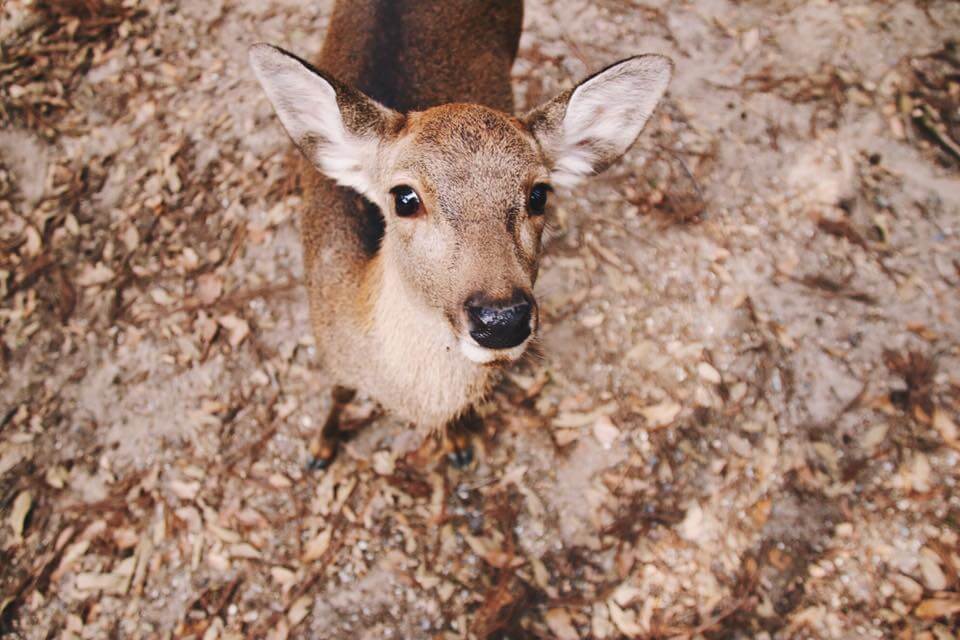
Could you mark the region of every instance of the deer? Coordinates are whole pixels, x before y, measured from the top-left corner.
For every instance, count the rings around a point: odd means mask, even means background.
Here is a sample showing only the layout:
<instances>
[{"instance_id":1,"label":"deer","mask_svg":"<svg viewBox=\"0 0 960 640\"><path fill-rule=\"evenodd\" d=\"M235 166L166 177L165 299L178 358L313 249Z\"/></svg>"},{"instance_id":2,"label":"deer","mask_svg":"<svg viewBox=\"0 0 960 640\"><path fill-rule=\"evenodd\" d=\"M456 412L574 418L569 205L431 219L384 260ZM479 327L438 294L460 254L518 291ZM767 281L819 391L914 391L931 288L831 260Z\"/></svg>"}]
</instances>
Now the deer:
<instances>
[{"instance_id":1,"label":"deer","mask_svg":"<svg viewBox=\"0 0 960 640\"><path fill-rule=\"evenodd\" d=\"M471 435L479 419L475 406L487 396L500 371L523 356L541 328L535 291L550 196L556 186L569 190L614 164L634 144L666 91L673 72L673 61L659 54L637 55L614 63L525 114L515 115L510 73L519 45L523 19L522 0L337 0L315 65L277 46L258 42L249 49L250 65L284 130L302 155L300 231L309 314L320 364L334 383L332 409L310 445L312 469L326 469L334 459L343 434L341 413L358 391L423 434L442 434L451 463L462 468L472 463Z\"/></svg>"}]
</instances>

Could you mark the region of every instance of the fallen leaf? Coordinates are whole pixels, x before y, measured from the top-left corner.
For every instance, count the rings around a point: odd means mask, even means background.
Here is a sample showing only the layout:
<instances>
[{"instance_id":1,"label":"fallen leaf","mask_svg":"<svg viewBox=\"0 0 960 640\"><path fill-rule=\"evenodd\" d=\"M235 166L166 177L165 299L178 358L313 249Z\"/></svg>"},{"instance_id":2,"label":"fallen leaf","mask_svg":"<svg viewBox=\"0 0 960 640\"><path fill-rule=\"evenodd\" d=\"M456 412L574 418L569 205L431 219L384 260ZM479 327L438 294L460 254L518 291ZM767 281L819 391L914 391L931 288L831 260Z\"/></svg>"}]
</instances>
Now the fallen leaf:
<instances>
[{"instance_id":1,"label":"fallen leaf","mask_svg":"<svg viewBox=\"0 0 960 640\"><path fill-rule=\"evenodd\" d=\"M251 545L247 543L241 543L239 544L231 545L229 549L229 555L232 557L247 559L258 559L262 556L259 551Z\"/></svg>"},{"instance_id":2,"label":"fallen leaf","mask_svg":"<svg viewBox=\"0 0 960 640\"><path fill-rule=\"evenodd\" d=\"M302 596L292 604L288 612L288 619L291 626L296 626L309 614L311 603L311 598L308 596Z\"/></svg>"},{"instance_id":3,"label":"fallen leaf","mask_svg":"<svg viewBox=\"0 0 960 640\"><path fill-rule=\"evenodd\" d=\"M898 573L894 573L889 577L897 588L901 596L906 602L911 603L919 602L923 594L923 587L918 583L912 579L904 575Z\"/></svg>"},{"instance_id":4,"label":"fallen leaf","mask_svg":"<svg viewBox=\"0 0 960 640\"><path fill-rule=\"evenodd\" d=\"M869 428L861 439L861 445L864 450L871 451L885 440L888 430L888 425L882 423Z\"/></svg>"},{"instance_id":5,"label":"fallen leaf","mask_svg":"<svg viewBox=\"0 0 960 640\"><path fill-rule=\"evenodd\" d=\"M207 305L211 305L222 295L223 289L223 280L219 275L212 273L207 273L198 277L195 293L201 304Z\"/></svg>"},{"instance_id":6,"label":"fallen leaf","mask_svg":"<svg viewBox=\"0 0 960 640\"><path fill-rule=\"evenodd\" d=\"M302 561L307 562L312 562L318 559L324 555L328 548L330 543L332 532L330 527L322 531L314 538L305 545Z\"/></svg>"},{"instance_id":7,"label":"fallen leaf","mask_svg":"<svg viewBox=\"0 0 960 640\"><path fill-rule=\"evenodd\" d=\"M296 573L285 567L281 566L275 566L270 569L271 577L286 591L294 585L296 581Z\"/></svg>"},{"instance_id":8,"label":"fallen leaf","mask_svg":"<svg viewBox=\"0 0 960 640\"><path fill-rule=\"evenodd\" d=\"M682 409L681 405L671 401L666 401L658 404L639 409L639 413L644 417L651 427L656 428L660 428L670 425L676 418Z\"/></svg>"},{"instance_id":9,"label":"fallen leaf","mask_svg":"<svg viewBox=\"0 0 960 640\"><path fill-rule=\"evenodd\" d=\"M956 444L958 436L958 428L946 411L939 407L934 409L932 424L947 444Z\"/></svg>"},{"instance_id":10,"label":"fallen leaf","mask_svg":"<svg viewBox=\"0 0 960 640\"><path fill-rule=\"evenodd\" d=\"M179 498L181 499L190 501L195 499L201 487L200 482L189 482L178 480L172 480L169 484L171 492Z\"/></svg>"},{"instance_id":11,"label":"fallen leaf","mask_svg":"<svg viewBox=\"0 0 960 640\"><path fill-rule=\"evenodd\" d=\"M569 614L566 609L555 608L547 611L545 615L545 620L550 630L558 640L579 640L580 636L576 629L573 625Z\"/></svg>"},{"instance_id":12,"label":"fallen leaf","mask_svg":"<svg viewBox=\"0 0 960 640\"><path fill-rule=\"evenodd\" d=\"M956 613L960 612L960 599L955 598L949 599L928 599L920 603L914 611L914 615L922 619L931 620L952 615Z\"/></svg>"},{"instance_id":13,"label":"fallen leaf","mask_svg":"<svg viewBox=\"0 0 960 640\"><path fill-rule=\"evenodd\" d=\"M235 348L246 338L250 331L249 324L243 319L231 314L218 318L218 323L229 332L228 341L231 346Z\"/></svg>"},{"instance_id":14,"label":"fallen leaf","mask_svg":"<svg viewBox=\"0 0 960 640\"><path fill-rule=\"evenodd\" d=\"M77 277L75 283L82 287L89 287L104 284L112 280L115 276L114 272L108 267L102 263L99 263L95 266L86 265Z\"/></svg>"},{"instance_id":15,"label":"fallen leaf","mask_svg":"<svg viewBox=\"0 0 960 640\"><path fill-rule=\"evenodd\" d=\"M700 362L697 367L698 374L703 380L712 384L720 384L722 380L721 376L717 369L707 362Z\"/></svg>"},{"instance_id":16,"label":"fallen leaf","mask_svg":"<svg viewBox=\"0 0 960 640\"><path fill-rule=\"evenodd\" d=\"M645 630L636 622L635 615L632 611L625 611L618 606L614 601L608 599L607 604L611 619L614 624L620 631L629 638L639 637L645 634Z\"/></svg>"},{"instance_id":17,"label":"fallen leaf","mask_svg":"<svg viewBox=\"0 0 960 640\"><path fill-rule=\"evenodd\" d=\"M772 508L772 500L769 498L764 498L755 503L750 509L749 513L756 527L763 527L767 521Z\"/></svg>"},{"instance_id":18,"label":"fallen leaf","mask_svg":"<svg viewBox=\"0 0 960 640\"><path fill-rule=\"evenodd\" d=\"M557 445L561 447L565 446L579 439L582 434L581 430L573 428L564 428L562 429L557 429L553 431L553 436Z\"/></svg>"},{"instance_id":19,"label":"fallen leaf","mask_svg":"<svg viewBox=\"0 0 960 640\"><path fill-rule=\"evenodd\" d=\"M696 541L702 533L702 528L704 517L702 507L696 502L692 502L689 507L685 516L684 520L680 523L678 532L680 536L689 541Z\"/></svg>"},{"instance_id":20,"label":"fallen leaf","mask_svg":"<svg viewBox=\"0 0 960 640\"><path fill-rule=\"evenodd\" d=\"M150 291L150 297L158 306L170 306L177 300L175 298L162 288L156 287Z\"/></svg>"},{"instance_id":21,"label":"fallen leaf","mask_svg":"<svg viewBox=\"0 0 960 640\"><path fill-rule=\"evenodd\" d=\"M76 578L76 588L83 591L102 591L109 594L120 595L126 592L129 584L129 576L115 573L79 573Z\"/></svg>"},{"instance_id":22,"label":"fallen leaf","mask_svg":"<svg viewBox=\"0 0 960 640\"><path fill-rule=\"evenodd\" d=\"M940 566L935 554L928 549L921 551L919 558L919 564L925 586L931 591L940 591L946 589L948 583L947 578Z\"/></svg>"},{"instance_id":23,"label":"fallen leaf","mask_svg":"<svg viewBox=\"0 0 960 640\"><path fill-rule=\"evenodd\" d=\"M600 443L603 448L607 450L611 449L617 438L620 434L619 430L608 416L602 416L596 420L593 426L593 433L595 437Z\"/></svg>"},{"instance_id":24,"label":"fallen leaf","mask_svg":"<svg viewBox=\"0 0 960 640\"><path fill-rule=\"evenodd\" d=\"M603 640L614 636L615 630L609 618L608 608L602 603L595 603L592 610L591 629L594 638L598 640Z\"/></svg>"},{"instance_id":25,"label":"fallen leaf","mask_svg":"<svg viewBox=\"0 0 960 640\"><path fill-rule=\"evenodd\" d=\"M581 428L592 424L601 417L614 413L617 409L617 402L610 402L599 407L589 412L565 412L561 413L552 419L552 425L556 428Z\"/></svg>"},{"instance_id":26,"label":"fallen leaf","mask_svg":"<svg viewBox=\"0 0 960 640\"><path fill-rule=\"evenodd\" d=\"M9 522L13 532L15 541L20 541L25 527L25 522L33 503L31 494L27 491L23 491L15 498L9 518Z\"/></svg>"},{"instance_id":27,"label":"fallen leaf","mask_svg":"<svg viewBox=\"0 0 960 640\"><path fill-rule=\"evenodd\" d=\"M395 468L395 460L389 451L376 451L372 457L372 465L375 472L380 475L387 476L393 475Z\"/></svg>"}]
</instances>

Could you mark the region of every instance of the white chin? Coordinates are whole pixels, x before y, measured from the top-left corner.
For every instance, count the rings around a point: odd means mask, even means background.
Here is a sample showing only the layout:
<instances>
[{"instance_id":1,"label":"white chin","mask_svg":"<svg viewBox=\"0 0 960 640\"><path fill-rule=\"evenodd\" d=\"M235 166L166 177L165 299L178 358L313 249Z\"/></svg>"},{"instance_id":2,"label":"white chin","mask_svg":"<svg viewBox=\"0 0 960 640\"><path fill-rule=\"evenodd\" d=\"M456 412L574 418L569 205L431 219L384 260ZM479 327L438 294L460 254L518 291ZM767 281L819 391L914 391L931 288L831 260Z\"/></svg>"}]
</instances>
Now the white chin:
<instances>
[{"instance_id":1,"label":"white chin","mask_svg":"<svg viewBox=\"0 0 960 640\"><path fill-rule=\"evenodd\" d=\"M513 361L519 358L524 352L530 340L529 336L523 343L508 349L491 349L483 347L478 344L471 338L460 337L459 342L459 347L464 356L473 362L479 364L487 364L500 361Z\"/></svg>"}]
</instances>

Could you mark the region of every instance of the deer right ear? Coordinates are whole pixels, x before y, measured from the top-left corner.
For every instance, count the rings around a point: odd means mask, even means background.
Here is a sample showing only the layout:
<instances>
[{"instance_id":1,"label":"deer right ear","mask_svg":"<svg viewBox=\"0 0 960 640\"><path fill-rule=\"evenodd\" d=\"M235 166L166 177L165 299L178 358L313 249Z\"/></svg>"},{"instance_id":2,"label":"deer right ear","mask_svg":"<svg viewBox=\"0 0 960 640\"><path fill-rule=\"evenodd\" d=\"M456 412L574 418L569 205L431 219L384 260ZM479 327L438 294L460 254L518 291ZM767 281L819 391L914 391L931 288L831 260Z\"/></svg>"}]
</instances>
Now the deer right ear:
<instances>
[{"instance_id":1,"label":"deer right ear","mask_svg":"<svg viewBox=\"0 0 960 640\"><path fill-rule=\"evenodd\" d=\"M394 129L403 116L387 108L360 92L319 71L297 57L277 47L257 43L250 48L249 55L251 66L287 133L301 151L318 169L341 185L352 188L365 195L371 196L376 173L379 144L387 132Z\"/></svg>"}]
</instances>

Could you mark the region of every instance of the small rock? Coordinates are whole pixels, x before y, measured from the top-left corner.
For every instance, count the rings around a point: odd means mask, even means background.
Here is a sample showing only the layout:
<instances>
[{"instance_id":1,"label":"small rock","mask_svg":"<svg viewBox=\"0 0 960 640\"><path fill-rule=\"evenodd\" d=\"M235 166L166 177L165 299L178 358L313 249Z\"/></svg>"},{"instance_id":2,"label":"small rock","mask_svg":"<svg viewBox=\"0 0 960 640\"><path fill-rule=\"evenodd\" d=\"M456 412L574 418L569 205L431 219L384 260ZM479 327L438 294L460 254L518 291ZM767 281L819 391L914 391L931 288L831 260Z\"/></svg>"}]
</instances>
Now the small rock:
<instances>
[{"instance_id":1,"label":"small rock","mask_svg":"<svg viewBox=\"0 0 960 640\"><path fill-rule=\"evenodd\" d=\"M395 460L389 451L376 451L372 457L372 463L374 471L379 475L388 476L394 475L395 467Z\"/></svg>"}]
</instances>

